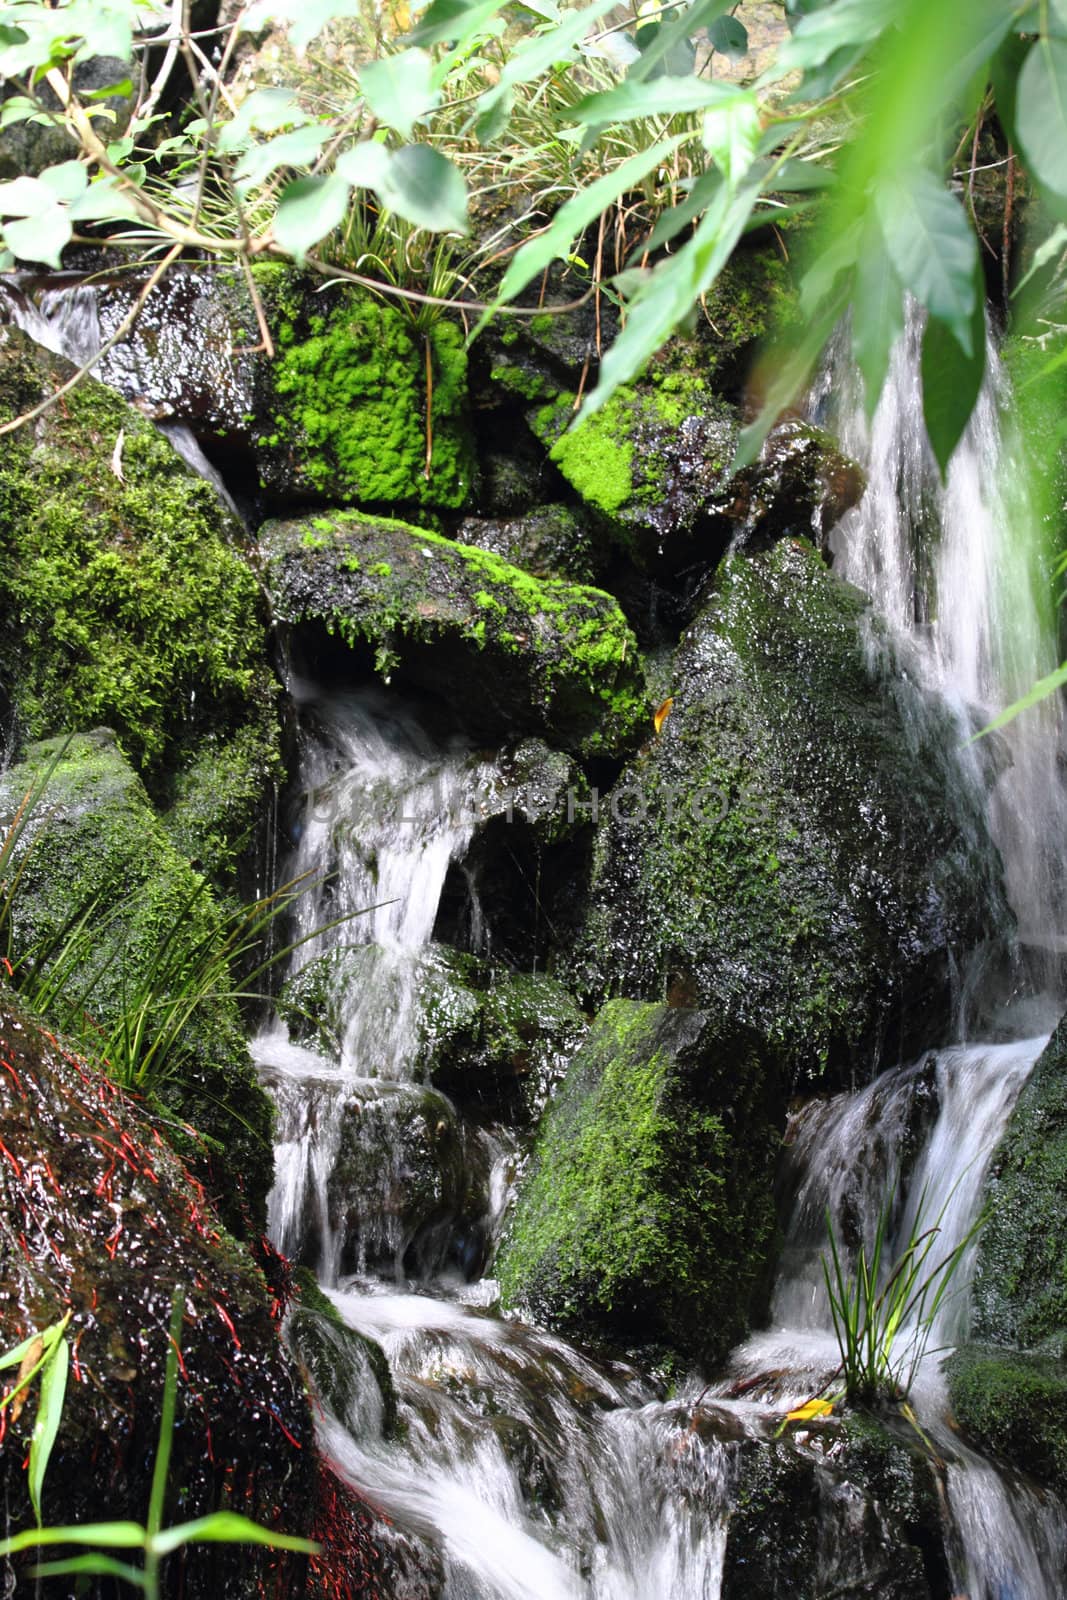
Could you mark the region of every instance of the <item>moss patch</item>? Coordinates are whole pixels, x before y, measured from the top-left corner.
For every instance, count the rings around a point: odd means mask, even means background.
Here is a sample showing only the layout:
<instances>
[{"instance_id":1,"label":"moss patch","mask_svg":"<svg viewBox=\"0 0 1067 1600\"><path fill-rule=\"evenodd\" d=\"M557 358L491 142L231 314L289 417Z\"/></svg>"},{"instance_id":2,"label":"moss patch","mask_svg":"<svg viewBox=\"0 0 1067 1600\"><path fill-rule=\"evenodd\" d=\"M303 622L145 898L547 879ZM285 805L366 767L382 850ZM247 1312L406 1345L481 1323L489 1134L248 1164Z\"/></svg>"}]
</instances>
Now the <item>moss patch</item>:
<instances>
[{"instance_id":1,"label":"moss patch","mask_svg":"<svg viewBox=\"0 0 1067 1600\"><path fill-rule=\"evenodd\" d=\"M468 498L473 470L472 448L464 419L467 363L463 332L457 325L438 319L423 337L399 309L363 294L333 293L324 300L306 293L301 278L282 269L262 277L276 325L279 356L269 376L271 422L256 444L268 488L282 489L291 497L314 495L335 502L380 506L459 508ZM429 470L426 465L428 410L431 415L433 445ZM428 403L427 350L431 373L432 400Z\"/></svg>"},{"instance_id":2,"label":"moss patch","mask_svg":"<svg viewBox=\"0 0 1067 1600\"><path fill-rule=\"evenodd\" d=\"M1062 1357L1067 1355L1067 1060L1067 1018L1058 1027L1022 1091L986 1181L985 1198L990 1214L980 1237L973 1292L975 1336L980 1340L1029 1348L1039 1347Z\"/></svg>"},{"instance_id":3,"label":"moss patch","mask_svg":"<svg viewBox=\"0 0 1067 1600\"><path fill-rule=\"evenodd\" d=\"M314 544L307 543L307 521L269 522L261 533L267 556L267 578L279 619L292 624L320 623L350 646L369 644L388 671L397 666L455 704L462 718L486 733L550 731L558 743L588 753L609 752L633 743L649 716L637 645L615 600L599 590L555 580L538 580L490 552L464 545L398 521L342 511L314 519Z\"/></svg>"},{"instance_id":4,"label":"moss patch","mask_svg":"<svg viewBox=\"0 0 1067 1600\"><path fill-rule=\"evenodd\" d=\"M130 757L156 786L209 733L230 731L248 721L271 725L275 690L266 661L266 633L255 577L231 542L238 534L208 485L190 472L161 434L115 394L89 379L33 425L7 439L0 474L0 518L6 531L6 552L0 582L0 689L14 709L19 730L30 738L106 724L114 729ZM68 363L35 348L13 329L0 333L0 419L9 418L37 403L73 370ZM121 436L120 477L112 466Z\"/></svg>"},{"instance_id":5,"label":"moss patch","mask_svg":"<svg viewBox=\"0 0 1067 1600\"><path fill-rule=\"evenodd\" d=\"M603 1008L546 1115L531 1174L523 1190L497 1267L504 1300L577 1335L602 1336L712 1362L741 1336L757 1303L775 1230L771 1183L778 1138L772 1110L773 1079L753 1037L700 1013L617 1000Z\"/></svg>"},{"instance_id":6,"label":"moss patch","mask_svg":"<svg viewBox=\"0 0 1067 1600\"><path fill-rule=\"evenodd\" d=\"M961 1427L978 1446L1063 1492L1067 1491L1067 1364L1041 1357L969 1346L956 1352L946 1364L951 1404Z\"/></svg>"},{"instance_id":7,"label":"moss patch","mask_svg":"<svg viewBox=\"0 0 1067 1600\"><path fill-rule=\"evenodd\" d=\"M574 991L598 998L620 991L656 1000L674 993L689 1003L724 1009L785 1049L798 1076L870 1074L891 1028L889 1051L927 1044L947 1007L954 951L970 948L1006 915L999 883L999 860L985 829L983 796L965 792L953 767L958 734L936 707L901 706L898 687L870 662L861 626L864 599L832 577L811 547L789 540L757 558L732 558L720 571L711 603L693 625L674 659L672 713L602 802L589 903L570 978Z\"/></svg>"}]
</instances>

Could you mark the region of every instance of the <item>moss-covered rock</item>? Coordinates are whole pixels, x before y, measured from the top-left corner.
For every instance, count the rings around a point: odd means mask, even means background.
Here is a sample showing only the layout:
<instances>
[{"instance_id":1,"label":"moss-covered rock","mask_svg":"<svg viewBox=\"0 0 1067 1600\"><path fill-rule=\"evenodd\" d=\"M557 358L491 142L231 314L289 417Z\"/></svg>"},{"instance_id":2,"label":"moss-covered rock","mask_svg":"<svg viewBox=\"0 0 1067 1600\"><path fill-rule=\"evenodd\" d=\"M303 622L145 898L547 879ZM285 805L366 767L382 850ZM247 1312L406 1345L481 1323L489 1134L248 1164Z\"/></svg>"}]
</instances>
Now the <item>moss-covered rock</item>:
<instances>
[{"instance_id":1,"label":"moss-covered rock","mask_svg":"<svg viewBox=\"0 0 1067 1600\"><path fill-rule=\"evenodd\" d=\"M989 1215L979 1238L973 1293L973 1333L978 1340L1046 1350L1061 1357L1067 1356L1067 1019L1061 1022L1038 1061L1017 1102L1003 1140L992 1161L986 1181L984 1199Z\"/></svg>"},{"instance_id":2,"label":"moss-covered rock","mask_svg":"<svg viewBox=\"0 0 1067 1600\"><path fill-rule=\"evenodd\" d=\"M738 474L731 473L741 426L737 410L715 392L697 363L676 366L665 358L652 364L637 385L621 387L595 415L573 426L573 397L565 392L528 413L535 431L550 448L550 458L604 529L640 569L660 579L672 579L695 568L707 574L731 543L763 548L786 535L809 536L813 526L826 533L862 493L863 475L837 451L829 437L796 419L782 423L768 439L758 463Z\"/></svg>"},{"instance_id":3,"label":"moss-covered rock","mask_svg":"<svg viewBox=\"0 0 1067 1600\"><path fill-rule=\"evenodd\" d=\"M463 330L445 319L434 321L426 335L416 331L402 309L362 292L311 296L300 277L281 268L260 271L260 281L273 317L279 356L264 378L267 388L260 406L267 418L254 442L262 483L273 497L402 509L462 507L470 494L474 456L465 418L467 360Z\"/></svg>"},{"instance_id":4,"label":"moss-covered rock","mask_svg":"<svg viewBox=\"0 0 1067 1600\"><path fill-rule=\"evenodd\" d=\"M631 745L647 725L649 715L637 645L616 602L596 589L533 577L496 556L397 521L342 511L267 524L262 532L267 580L278 619L293 626L319 625L351 647L370 646L387 677L395 669L412 682L447 699L462 723L481 736L547 731L555 743L590 754L613 752Z\"/></svg>"},{"instance_id":5,"label":"moss-covered rock","mask_svg":"<svg viewBox=\"0 0 1067 1600\"><path fill-rule=\"evenodd\" d=\"M35 804L15 858L20 869L13 914L13 957L25 961L35 949L58 957L79 918L88 918L88 931L59 995L48 1001L52 1025L75 1027L82 1006L108 1030L150 996L153 1030L168 997L180 994L186 972L197 967L197 954L225 938L224 919L204 880L176 849L152 809L142 785L108 730L31 745L25 759L0 779L0 808L10 818L24 795L47 778L47 785ZM273 1178L271 1105L255 1076L235 1002L217 991L226 979L221 973L212 994L190 1014L168 1068L150 1069L141 1088L179 1120L174 1132L233 1226L262 1231L266 1197Z\"/></svg>"},{"instance_id":6,"label":"moss-covered rock","mask_svg":"<svg viewBox=\"0 0 1067 1600\"><path fill-rule=\"evenodd\" d=\"M312 1271L301 1266L293 1274L297 1296L284 1324L288 1342L306 1368L316 1390L330 1410L358 1438L395 1436L398 1425L398 1401L388 1360L380 1344L348 1325L319 1285Z\"/></svg>"},{"instance_id":7,"label":"moss-covered rock","mask_svg":"<svg viewBox=\"0 0 1067 1600\"><path fill-rule=\"evenodd\" d=\"M871 1417L857 1415L772 1440L748 1439L739 1450L734 1505L728 1521L722 1600L820 1600L829 1594L878 1596L878 1600L939 1600L950 1592L935 1464L913 1436L910 1440Z\"/></svg>"},{"instance_id":8,"label":"moss-covered rock","mask_svg":"<svg viewBox=\"0 0 1067 1600\"><path fill-rule=\"evenodd\" d=\"M231 1238L146 1114L105 1079L5 1005L0 1010L0 1127L6 1154L0 1174L0 1347L6 1349L71 1312L68 1336L73 1352L56 1446L50 1458L43 1494L43 1520L54 1525L145 1518L158 1431L172 1297L179 1290L185 1308L164 1526L228 1507L290 1533L307 1533L311 1515L315 1461L310 1410L298 1375L279 1342L264 1277ZM246 1547L191 1547L164 1563L164 1594L202 1600L221 1594L251 1600L266 1588L291 1597L303 1593L304 1562ZM36 1383L21 1415L11 1406L0 1472L10 1532L33 1525L24 1462L39 1403ZM32 1551L15 1561L22 1570L36 1558Z\"/></svg>"},{"instance_id":9,"label":"moss-covered rock","mask_svg":"<svg viewBox=\"0 0 1067 1600\"><path fill-rule=\"evenodd\" d=\"M266 630L256 578L234 545L241 531L223 510L211 487L187 468L172 447L144 417L103 386L88 379L38 421L8 437L0 470L0 518L6 531L6 555L0 580L0 692L14 711L18 730L29 738L105 724L115 729L129 755L156 787L210 734L231 734L246 723L273 729L275 686L266 661ZM70 364L35 347L17 330L0 327L0 419L7 420L36 405L74 371Z\"/></svg>"},{"instance_id":10,"label":"moss-covered rock","mask_svg":"<svg viewBox=\"0 0 1067 1600\"><path fill-rule=\"evenodd\" d=\"M590 898L571 976L576 993L677 996L749 1024L784 1048L798 1077L869 1075L882 1054L920 1048L949 1023L950 978L955 957L1000 927L1006 917L996 855L985 824L983 796L964 787L955 764L958 733L947 712L873 661L862 624L865 600L833 577L810 546L788 539L761 556L731 558L720 570L708 605L687 633L674 660L673 704L657 738L642 749L608 797L601 798Z\"/></svg>"},{"instance_id":11,"label":"moss-covered rock","mask_svg":"<svg viewBox=\"0 0 1067 1600\"><path fill-rule=\"evenodd\" d=\"M708 1013L617 1000L603 1008L546 1113L531 1170L519 1198L497 1268L505 1301L567 1332L714 1362L737 1341L759 1306L776 1229L771 1187L780 1131L773 1060L755 1036Z\"/></svg>"},{"instance_id":12,"label":"moss-covered rock","mask_svg":"<svg viewBox=\"0 0 1067 1600\"><path fill-rule=\"evenodd\" d=\"M275 738L260 724L248 724L230 738L206 738L174 781L172 803L161 819L177 849L216 884L229 889L234 885L240 863L260 823L265 800L285 776Z\"/></svg>"},{"instance_id":13,"label":"moss-covered rock","mask_svg":"<svg viewBox=\"0 0 1067 1600\"><path fill-rule=\"evenodd\" d=\"M1036 1355L969 1346L955 1352L946 1364L950 1400L956 1419L964 1432L977 1446L1063 1492L1067 1492L1067 1363Z\"/></svg>"}]
</instances>

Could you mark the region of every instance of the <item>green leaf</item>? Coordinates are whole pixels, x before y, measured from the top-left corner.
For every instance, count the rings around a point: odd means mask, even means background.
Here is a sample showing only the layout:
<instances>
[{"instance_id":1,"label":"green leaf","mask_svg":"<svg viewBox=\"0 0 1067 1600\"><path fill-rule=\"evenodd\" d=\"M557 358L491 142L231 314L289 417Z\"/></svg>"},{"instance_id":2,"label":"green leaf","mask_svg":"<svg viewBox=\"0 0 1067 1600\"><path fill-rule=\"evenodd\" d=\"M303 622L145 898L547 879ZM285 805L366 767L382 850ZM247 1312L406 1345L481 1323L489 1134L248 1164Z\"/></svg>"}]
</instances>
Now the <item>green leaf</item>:
<instances>
[{"instance_id":1,"label":"green leaf","mask_svg":"<svg viewBox=\"0 0 1067 1600\"><path fill-rule=\"evenodd\" d=\"M294 91L284 88L265 88L253 91L240 105L235 116L221 128L218 137L218 149L224 153L244 148L254 132L270 134L291 126L304 124L310 120L309 115L302 110Z\"/></svg>"},{"instance_id":2,"label":"green leaf","mask_svg":"<svg viewBox=\"0 0 1067 1600\"><path fill-rule=\"evenodd\" d=\"M684 136L678 134L630 157L619 166L578 191L561 207L546 230L526 242L515 255L506 272L498 293L498 304L514 298L556 258L566 258L573 242L619 195L637 186L645 176L674 152L683 141Z\"/></svg>"},{"instance_id":3,"label":"green leaf","mask_svg":"<svg viewBox=\"0 0 1067 1600\"><path fill-rule=\"evenodd\" d=\"M903 291L876 227L869 224L863 231L853 284L852 303L852 352L864 380L865 408L869 419L873 416L888 372L893 347L903 328Z\"/></svg>"},{"instance_id":4,"label":"green leaf","mask_svg":"<svg viewBox=\"0 0 1067 1600\"><path fill-rule=\"evenodd\" d=\"M152 1552L165 1556L186 1543L243 1543L285 1549L307 1554L316 1554L320 1548L315 1542L296 1536L281 1534L265 1527L240 1514L228 1511L219 1511L177 1526L163 1530L150 1541Z\"/></svg>"},{"instance_id":5,"label":"green leaf","mask_svg":"<svg viewBox=\"0 0 1067 1600\"><path fill-rule=\"evenodd\" d=\"M480 97L479 114L483 116L515 86L536 79L558 62L569 59L574 48L587 32L591 22L612 8L616 0L592 0L592 4L568 13L564 21L532 36L514 50L507 59L497 84Z\"/></svg>"},{"instance_id":6,"label":"green leaf","mask_svg":"<svg viewBox=\"0 0 1067 1600\"><path fill-rule=\"evenodd\" d=\"M837 291L840 274L853 271L857 261L863 235L863 223L857 219L826 237L822 247L801 279L799 287L799 303L801 314L805 319L813 317L821 305Z\"/></svg>"},{"instance_id":7,"label":"green leaf","mask_svg":"<svg viewBox=\"0 0 1067 1600\"><path fill-rule=\"evenodd\" d=\"M383 144L375 140L367 140L347 149L336 161L334 170L337 175L345 179L351 186L376 189L384 180L392 159L392 152Z\"/></svg>"},{"instance_id":8,"label":"green leaf","mask_svg":"<svg viewBox=\"0 0 1067 1600\"><path fill-rule=\"evenodd\" d=\"M970 352L964 351L950 326L932 315L928 318L923 338L921 363L924 417L930 442L943 477L947 474L950 459L966 428L981 390L986 367L986 335L983 298L979 297L972 323Z\"/></svg>"},{"instance_id":9,"label":"green leaf","mask_svg":"<svg viewBox=\"0 0 1067 1600\"><path fill-rule=\"evenodd\" d=\"M708 38L714 51L724 55L733 62L740 62L747 55L749 47L749 39L747 30L737 18L731 15L725 15L715 19L708 29Z\"/></svg>"},{"instance_id":10,"label":"green leaf","mask_svg":"<svg viewBox=\"0 0 1067 1600\"><path fill-rule=\"evenodd\" d=\"M433 82L433 61L423 49L411 48L399 54L384 56L361 69L359 77L361 91L371 110L380 123L393 129L406 139L411 137L415 123L438 105L440 96Z\"/></svg>"},{"instance_id":11,"label":"green leaf","mask_svg":"<svg viewBox=\"0 0 1067 1600\"><path fill-rule=\"evenodd\" d=\"M723 177L718 171L712 170L704 173L695 181L686 199L661 214L648 240L637 248L637 256L654 251L677 236L687 225L695 221L707 208L723 185Z\"/></svg>"},{"instance_id":12,"label":"green leaf","mask_svg":"<svg viewBox=\"0 0 1067 1600\"><path fill-rule=\"evenodd\" d=\"M435 232L469 232L466 183L458 169L436 149L425 145L408 145L395 152L383 177L375 187L383 205L416 226Z\"/></svg>"},{"instance_id":13,"label":"green leaf","mask_svg":"<svg viewBox=\"0 0 1067 1600\"><path fill-rule=\"evenodd\" d=\"M1023 696L997 715L974 736L975 741L1007 725L1017 717L1057 691L1067 683L1067 663L1064 663L1050 674L1040 680Z\"/></svg>"},{"instance_id":14,"label":"green leaf","mask_svg":"<svg viewBox=\"0 0 1067 1600\"><path fill-rule=\"evenodd\" d=\"M1016 134L1025 160L1032 176L1055 194L1067 197L1067 40L1051 38L1037 41L1027 55L1019 77L1015 121Z\"/></svg>"},{"instance_id":15,"label":"green leaf","mask_svg":"<svg viewBox=\"0 0 1067 1600\"><path fill-rule=\"evenodd\" d=\"M660 64L671 56L678 45L689 38L701 28L706 27L729 8L733 0L695 0L694 4L686 8L669 23L661 26L657 35L647 48L642 50L641 57L629 70L628 80L637 81L653 78Z\"/></svg>"},{"instance_id":16,"label":"green leaf","mask_svg":"<svg viewBox=\"0 0 1067 1600\"><path fill-rule=\"evenodd\" d=\"M876 188L875 203L885 245L900 281L928 310L951 328L964 351L970 353L972 318L975 307L975 288L978 257L976 238L958 201L931 172L917 168L908 179L889 180Z\"/></svg>"},{"instance_id":17,"label":"green leaf","mask_svg":"<svg viewBox=\"0 0 1067 1600\"><path fill-rule=\"evenodd\" d=\"M110 176L95 179L79 198L71 204L68 214L72 222L98 221L137 220L139 215L134 198L121 188L118 181Z\"/></svg>"},{"instance_id":18,"label":"green leaf","mask_svg":"<svg viewBox=\"0 0 1067 1600\"><path fill-rule=\"evenodd\" d=\"M1057 224L1049 235L1036 250L1030 268L1012 291L1013 297L1019 294L1033 276L1043 268L1050 261L1067 249L1067 224L1061 222Z\"/></svg>"},{"instance_id":19,"label":"green leaf","mask_svg":"<svg viewBox=\"0 0 1067 1600\"><path fill-rule=\"evenodd\" d=\"M258 0L242 13L239 24L242 31L258 31L271 19L289 23L289 41L299 53L333 20L359 17L363 10L362 0Z\"/></svg>"},{"instance_id":20,"label":"green leaf","mask_svg":"<svg viewBox=\"0 0 1067 1600\"><path fill-rule=\"evenodd\" d=\"M289 183L282 194L274 221L274 237L277 245L300 266L305 261L308 251L343 221L349 205L349 184L338 176L298 178Z\"/></svg>"},{"instance_id":21,"label":"green leaf","mask_svg":"<svg viewBox=\"0 0 1067 1600\"><path fill-rule=\"evenodd\" d=\"M50 210L56 206L56 198L53 192L38 179L24 176L0 183L0 216L34 217Z\"/></svg>"},{"instance_id":22,"label":"green leaf","mask_svg":"<svg viewBox=\"0 0 1067 1600\"><path fill-rule=\"evenodd\" d=\"M712 287L740 237L757 198L758 187L750 182L737 192L723 184L690 240L674 255L661 262L649 277L647 288L630 303L626 324L605 355L596 387L583 404L577 422L601 408L620 385L630 380L688 315L694 303Z\"/></svg>"},{"instance_id":23,"label":"green leaf","mask_svg":"<svg viewBox=\"0 0 1067 1600\"><path fill-rule=\"evenodd\" d=\"M0 1558L36 1547L61 1544L88 1545L100 1545L106 1548L144 1549L147 1538L146 1528L132 1521L116 1521L105 1523L97 1523L27 1529L0 1541Z\"/></svg>"},{"instance_id":24,"label":"green leaf","mask_svg":"<svg viewBox=\"0 0 1067 1600\"><path fill-rule=\"evenodd\" d=\"M2 227L6 246L21 260L44 263L60 270L62 251L72 236L73 229L67 213L56 204L51 211L19 221L6 221Z\"/></svg>"},{"instance_id":25,"label":"green leaf","mask_svg":"<svg viewBox=\"0 0 1067 1600\"><path fill-rule=\"evenodd\" d=\"M759 109L754 93L746 91L730 102L708 110L704 115L702 135L704 145L729 186L735 188L753 165L761 133Z\"/></svg>"},{"instance_id":26,"label":"green leaf","mask_svg":"<svg viewBox=\"0 0 1067 1600\"><path fill-rule=\"evenodd\" d=\"M507 0L434 0L423 16L407 36L409 43L425 46L450 41L457 49L463 47L485 27L505 5Z\"/></svg>"},{"instance_id":27,"label":"green leaf","mask_svg":"<svg viewBox=\"0 0 1067 1600\"><path fill-rule=\"evenodd\" d=\"M77 160L70 160L45 169L40 173L40 180L50 191L58 201L75 201L88 187L88 174L86 168Z\"/></svg>"},{"instance_id":28,"label":"green leaf","mask_svg":"<svg viewBox=\"0 0 1067 1600\"><path fill-rule=\"evenodd\" d=\"M65 1398L69 1363L69 1346L66 1338L60 1338L41 1373L37 1413L30 1446L28 1465L28 1492L37 1523L41 1524L41 1497L49 1460L57 1435Z\"/></svg>"},{"instance_id":29,"label":"green leaf","mask_svg":"<svg viewBox=\"0 0 1067 1600\"><path fill-rule=\"evenodd\" d=\"M284 167L298 168L311 166L319 155L330 134L330 129L322 124L310 124L279 134L266 142L254 145L244 153L234 171L234 181L243 188L250 189L260 185L277 170Z\"/></svg>"},{"instance_id":30,"label":"green leaf","mask_svg":"<svg viewBox=\"0 0 1067 1600\"><path fill-rule=\"evenodd\" d=\"M593 125L622 122L642 118L664 116L700 111L736 100L743 92L736 86L690 77L657 78L649 82L627 80L613 89L588 96L579 102L571 114L582 125Z\"/></svg>"},{"instance_id":31,"label":"green leaf","mask_svg":"<svg viewBox=\"0 0 1067 1600\"><path fill-rule=\"evenodd\" d=\"M838 53L862 50L881 35L892 22L899 7L899 0L836 0L836 4L823 6L801 19L790 38L784 42L773 65L763 76L762 82L775 82L797 70L805 72L823 65Z\"/></svg>"},{"instance_id":32,"label":"green leaf","mask_svg":"<svg viewBox=\"0 0 1067 1600\"><path fill-rule=\"evenodd\" d=\"M0 130L9 126L26 120L38 114L38 108L36 102L25 96L15 95L4 101L0 109Z\"/></svg>"},{"instance_id":33,"label":"green leaf","mask_svg":"<svg viewBox=\"0 0 1067 1600\"><path fill-rule=\"evenodd\" d=\"M673 76L686 77L694 73L696 61L696 47L689 37L683 36L675 39L666 51L660 52L653 68L648 75L650 80L660 80ZM636 30L635 43L639 60L642 55L652 54L668 24L657 21L645 23Z\"/></svg>"},{"instance_id":34,"label":"green leaf","mask_svg":"<svg viewBox=\"0 0 1067 1600\"><path fill-rule=\"evenodd\" d=\"M792 349L782 352L776 362L772 379L757 418L742 431L733 467L736 471L756 461L769 433L784 409L793 403L806 384L836 325L848 306L847 284L840 284L832 295L822 301L817 313L808 320Z\"/></svg>"},{"instance_id":35,"label":"green leaf","mask_svg":"<svg viewBox=\"0 0 1067 1600\"><path fill-rule=\"evenodd\" d=\"M54 1576L85 1574L115 1577L142 1591L147 1585L143 1569L137 1568L100 1553L88 1553L83 1555L59 1561L40 1563L28 1568L30 1576L44 1578Z\"/></svg>"}]
</instances>

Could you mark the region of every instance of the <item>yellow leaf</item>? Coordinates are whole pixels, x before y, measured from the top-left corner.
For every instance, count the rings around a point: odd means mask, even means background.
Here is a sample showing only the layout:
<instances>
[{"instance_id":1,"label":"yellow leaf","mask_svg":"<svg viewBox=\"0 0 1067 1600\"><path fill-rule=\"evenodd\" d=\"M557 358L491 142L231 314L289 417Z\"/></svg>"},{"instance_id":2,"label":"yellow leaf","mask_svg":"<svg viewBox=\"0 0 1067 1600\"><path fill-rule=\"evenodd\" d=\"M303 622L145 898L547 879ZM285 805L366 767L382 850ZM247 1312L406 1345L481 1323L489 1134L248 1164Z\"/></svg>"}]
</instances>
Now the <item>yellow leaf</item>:
<instances>
[{"instance_id":1,"label":"yellow leaf","mask_svg":"<svg viewBox=\"0 0 1067 1600\"><path fill-rule=\"evenodd\" d=\"M823 1399L813 1399L787 1414L786 1420L793 1421L807 1421L819 1416L831 1414L833 1409L833 1402Z\"/></svg>"},{"instance_id":2,"label":"yellow leaf","mask_svg":"<svg viewBox=\"0 0 1067 1600\"><path fill-rule=\"evenodd\" d=\"M657 736L661 731L664 724L671 712L674 702L673 697L667 697L655 711L653 720Z\"/></svg>"}]
</instances>

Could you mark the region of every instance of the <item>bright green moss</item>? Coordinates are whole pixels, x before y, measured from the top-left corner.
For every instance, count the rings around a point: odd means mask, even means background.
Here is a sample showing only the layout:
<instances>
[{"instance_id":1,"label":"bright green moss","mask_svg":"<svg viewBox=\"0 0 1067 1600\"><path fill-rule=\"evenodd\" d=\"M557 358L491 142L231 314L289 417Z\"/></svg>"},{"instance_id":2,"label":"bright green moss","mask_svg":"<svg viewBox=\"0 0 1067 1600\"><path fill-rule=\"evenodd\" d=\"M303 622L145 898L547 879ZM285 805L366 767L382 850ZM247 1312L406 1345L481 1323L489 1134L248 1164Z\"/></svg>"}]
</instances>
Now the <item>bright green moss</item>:
<instances>
[{"instance_id":1,"label":"bright green moss","mask_svg":"<svg viewBox=\"0 0 1067 1600\"><path fill-rule=\"evenodd\" d=\"M238 535L208 484L192 475L165 438L118 397L90 379L36 425L9 437L0 469L0 518L5 530L5 558L0 579L0 680L26 738L70 728L112 727L137 765L157 786L203 735L232 730L245 720L272 722L275 689L266 661L266 634L256 577L230 541ZM11 331L0 351L0 417L12 416L50 387L51 358L28 347ZM121 433L122 480L110 465Z\"/></svg>"},{"instance_id":2,"label":"bright green moss","mask_svg":"<svg viewBox=\"0 0 1067 1600\"><path fill-rule=\"evenodd\" d=\"M470 486L472 454L464 423L467 360L461 329L445 321L435 322L426 336L417 333L401 311L367 296L346 296L325 313L286 320L279 330L280 353L272 374L277 404L274 430L289 459L292 485L342 503L455 507L463 505ZM432 373L432 456L427 472L428 407L425 339L429 344Z\"/></svg>"},{"instance_id":3,"label":"bright green moss","mask_svg":"<svg viewBox=\"0 0 1067 1600\"><path fill-rule=\"evenodd\" d=\"M590 754L630 743L647 723L649 711L636 642L616 601L603 591L561 580L535 578L495 554L395 520L348 511L335 514L329 548L307 549L301 522L267 524L262 534L277 615L295 623L316 617L353 647L361 641L386 652L390 667L414 644L450 635L499 661L503 676L529 703L531 711L561 727L564 740L575 736Z\"/></svg>"},{"instance_id":4,"label":"bright green moss","mask_svg":"<svg viewBox=\"0 0 1067 1600\"><path fill-rule=\"evenodd\" d=\"M967 1346L956 1352L946 1364L950 1399L958 1423L977 1445L1062 1492L1067 1491L1067 1367L1063 1362L1032 1355Z\"/></svg>"},{"instance_id":5,"label":"bright green moss","mask_svg":"<svg viewBox=\"0 0 1067 1600\"><path fill-rule=\"evenodd\" d=\"M774 1227L769 1181L778 1137L763 1106L768 1076L751 1037L695 1012L618 1000L604 1006L548 1109L535 1154L535 1166L523 1190L497 1268L505 1303L521 1303L558 1326L586 1336L592 1330L713 1359L742 1332L759 1287Z\"/></svg>"}]
</instances>

